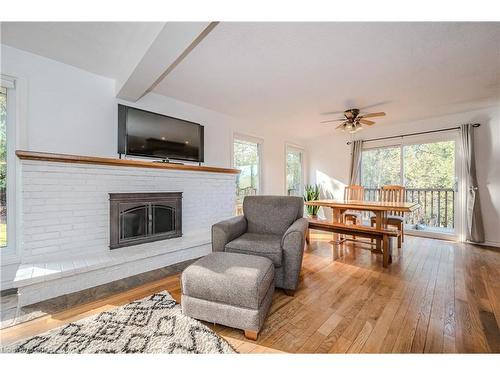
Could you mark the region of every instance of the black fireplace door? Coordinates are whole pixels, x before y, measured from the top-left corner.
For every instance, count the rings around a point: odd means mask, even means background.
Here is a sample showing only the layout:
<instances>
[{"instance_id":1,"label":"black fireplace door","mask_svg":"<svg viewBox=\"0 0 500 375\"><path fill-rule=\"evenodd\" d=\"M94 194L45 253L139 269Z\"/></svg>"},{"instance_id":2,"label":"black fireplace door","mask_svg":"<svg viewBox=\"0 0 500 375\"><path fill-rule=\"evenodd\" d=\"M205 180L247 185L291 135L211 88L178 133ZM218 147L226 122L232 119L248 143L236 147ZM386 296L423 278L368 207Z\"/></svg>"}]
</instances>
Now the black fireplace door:
<instances>
[{"instance_id":1,"label":"black fireplace door","mask_svg":"<svg viewBox=\"0 0 500 375\"><path fill-rule=\"evenodd\" d=\"M110 247L111 249L170 238L182 236L182 193L110 193Z\"/></svg>"},{"instance_id":2,"label":"black fireplace door","mask_svg":"<svg viewBox=\"0 0 500 375\"><path fill-rule=\"evenodd\" d=\"M151 204L151 212L152 216L151 221L152 226L151 231L152 235L168 233L175 230L175 208L167 205L161 204Z\"/></svg>"}]
</instances>

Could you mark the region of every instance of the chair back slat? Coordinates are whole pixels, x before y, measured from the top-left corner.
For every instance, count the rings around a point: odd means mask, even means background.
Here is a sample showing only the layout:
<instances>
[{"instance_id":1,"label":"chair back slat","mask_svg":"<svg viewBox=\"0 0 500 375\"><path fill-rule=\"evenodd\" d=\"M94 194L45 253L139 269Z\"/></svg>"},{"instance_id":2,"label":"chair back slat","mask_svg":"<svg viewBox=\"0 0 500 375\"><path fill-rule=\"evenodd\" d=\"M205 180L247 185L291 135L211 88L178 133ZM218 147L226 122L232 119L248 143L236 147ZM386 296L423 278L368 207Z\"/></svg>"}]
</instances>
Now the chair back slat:
<instances>
[{"instance_id":1,"label":"chair back slat","mask_svg":"<svg viewBox=\"0 0 500 375\"><path fill-rule=\"evenodd\" d=\"M380 190L380 201L387 202L405 202L405 187L397 185L385 185ZM389 215L404 216L404 212L400 211L389 211Z\"/></svg>"},{"instance_id":2,"label":"chair back slat","mask_svg":"<svg viewBox=\"0 0 500 375\"><path fill-rule=\"evenodd\" d=\"M360 200L360 201L364 200L364 196L365 194L364 189L362 186L358 185L349 185L345 187L344 192L344 200Z\"/></svg>"}]
</instances>

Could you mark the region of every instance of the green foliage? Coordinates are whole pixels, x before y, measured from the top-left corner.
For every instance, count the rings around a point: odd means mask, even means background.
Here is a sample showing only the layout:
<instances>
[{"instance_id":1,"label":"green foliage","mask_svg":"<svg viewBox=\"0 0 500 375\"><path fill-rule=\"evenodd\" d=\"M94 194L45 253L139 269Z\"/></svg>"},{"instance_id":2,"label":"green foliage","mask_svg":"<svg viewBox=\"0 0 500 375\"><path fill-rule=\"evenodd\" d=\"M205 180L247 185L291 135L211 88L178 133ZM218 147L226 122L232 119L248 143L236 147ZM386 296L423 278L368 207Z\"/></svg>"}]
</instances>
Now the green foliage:
<instances>
[{"instance_id":1,"label":"green foliage","mask_svg":"<svg viewBox=\"0 0 500 375\"><path fill-rule=\"evenodd\" d=\"M300 195L300 188L302 177L302 172L301 153L297 151L287 151L286 174L287 191L291 195L297 194Z\"/></svg>"},{"instance_id":2,"label":"green foliage","mask_svg":"<svg viewBox=\"0 0 500 375\"><path fill-rule=\"evenodd\" d=\"M407 219L413 224L431 227L437 227L454 228L454 193L450 191L436 191L432 189L453 189L455 184L455 141L449 141L428 143L404 145L402 149L403 155L399 146L367 150L363 151L361 169L361 184L367 188L378 188L384 185L393 184L402 184L407 188L407 200L418 202L422 204L422 208L411 215L407 215Z\"/></svg>"},{"instance_id":3,"label":"green foliage","mask_svg":"<svg viewBox=\"0 0 500 375\"><path fill-rule=\"evenodd\" d=\"M304 200L307 201L311 201L318 200L319 198L320 193L320 189L319 185L315 184L317 185L306 185L304 189L305 193L304 194ZM317 214L317 213L320 207L318 206L306 206L307 213L312 216L318 215Z\"/></svg>"},{"instance_id":4,"label":"green foliage","mask_svg":"<svg viewBox=\"0 0 500 375\"><path fill-rule=\"evenodd\" d=\"M409 145L403 147L404 186L408 189L417 188L453 188L455 181L455 145L453 141L439 142ZM397 146L363 151L361 169L361 184L368 188L377 188L384 185L401 184L401 149Z\"/></svg>"},{"instance_id":5,"label":"green foliage","mask_svg":"<svg viewBox=\"0 0 500 375\"><path fill-rule=\"evenodd\" d=\"M0 247L3 247L7 245L7 227L5 221L6 209L4 200L5 196L7 167L6 162L6 158L7 152L6 147L7 143L6 124L6 119L7 115L6 110L6 90L1 87L0 96L0 199L1 203L0 210Z\"/></svg>"},{"instance_id":6,"label":"green foliage","mask_svg":"<svg viewBox=\"0 0 500 375\"><path fill-rule=\"evenodd\" d=\"M409 189L414 188L453 188L455 181L455 149L453 140L446 142L441 142L411 145L405 146L404 165L405 186Z\"/></svg>"},{"instance_id":7,"label":"green foliage","mask_svg":"<svg viewBox=\"0 0 500 375\"><path fill-rule=\"evenodd\" d=\"M259 185L259 177L260 173L259 168L259 158L258 145L254 143L236 140L238 141L234 141L234 166L242 172L237 176L236 187L237 201L242 202L244 195L252 195L256 193Z\"/></svg>"},{"instance_id":8,"label":"green foliage","mask_svg":"<svg viewBox=\"0 0 500 375\"><path fill-rule=\"evenodd\" d=\"M387 185L400 184L400 147L388 147L386 148L377 148L363 151L361 167L361 184L368 188L375 188Z\"/></svg>"},{"instance_id":9,"label":"green foliage","mask_svg":"<svg viewBox=\"0 0 500 375\"><path fill-rule=\"evenodd\" d=\"M6 156L7 152L6 147L7 142L6 125L7 110L6 105L7 98L6 97L5 89L2 88L2 91L0 91L0 189L6 189L6 174L7 170L6 161Z\"/></svg>"}]
</instances>

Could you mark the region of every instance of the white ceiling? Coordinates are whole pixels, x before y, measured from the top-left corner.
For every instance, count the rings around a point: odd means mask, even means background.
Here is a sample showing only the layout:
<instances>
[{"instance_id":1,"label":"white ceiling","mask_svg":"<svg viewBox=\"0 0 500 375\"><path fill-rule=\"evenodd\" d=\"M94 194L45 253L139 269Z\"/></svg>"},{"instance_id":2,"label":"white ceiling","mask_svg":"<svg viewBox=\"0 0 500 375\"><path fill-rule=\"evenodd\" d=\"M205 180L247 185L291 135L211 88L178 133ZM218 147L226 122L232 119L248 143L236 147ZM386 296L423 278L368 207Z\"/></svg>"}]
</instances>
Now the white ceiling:
<instances>
[{"instance_id":1,"label":"white ceiling","mask_svg":"<svg viewBox=\"0 0 500 375\"><path fill-rule=\"evenodd\" d=\"M137 62L141 58L164 25L162 22L1 22L1 43L65 63L102 76L120 80Z\"/></svg>"},{"instance_id":2,"label":"white ceiling","mask_svg":"<svg viewBox=\"0 0 500 375\"><path fill-rule=\"evenodd\" d=\"M481 108L500 102L500 23L221 23L153 90L158 93L247 120L260 126L286 130L304 138L330 133L332 125L318 124L322 120L337 117L320 115L325 112L340 111L350 107L369 107L370 111L384 110L388 116L377 121L381 124L398 123ZM163 24L131 23L16 23L2 25L2 43L61 61L117 80L127 70L123 61L131 61L146 50L161 28Z\"/></svg>"},{"instance_id":3,"label":"white ceiling","mask_svg":"<svg viewBox=\"0 0 500 375\"><path fill-rule=\"evenodd\" d=\"M379 120L380 124L407 121L473 109L500 101L500 23L233 23L222 23L156 88L156 92L257 122L291 130L297 135L305 137L331 132L331 125L319 124L319 121L339 116L320 116L321 113L356 107L373 106L369 109L387 111L387 117Z\"/></svg>"}]
</instances>

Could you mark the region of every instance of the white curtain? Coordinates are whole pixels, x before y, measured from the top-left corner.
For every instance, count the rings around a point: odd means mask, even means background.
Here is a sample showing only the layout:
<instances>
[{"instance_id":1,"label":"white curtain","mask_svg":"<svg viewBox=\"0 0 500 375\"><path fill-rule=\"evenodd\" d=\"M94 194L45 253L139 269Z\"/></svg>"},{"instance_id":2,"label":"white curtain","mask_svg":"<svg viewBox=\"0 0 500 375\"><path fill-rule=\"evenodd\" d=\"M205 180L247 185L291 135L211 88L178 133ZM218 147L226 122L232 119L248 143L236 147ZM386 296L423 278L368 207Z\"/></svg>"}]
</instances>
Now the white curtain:
<instances>
[{"instance_id":1,"label":"white curtain","mask_svg":"<svg viewBox=\"0 0 500 375\"><path fill-rule=\"evenodd\" d=\"M355 185L360 183L360 172L361 162L362 150L362 146L363 140L356 140L351 142L351 160L349 178L349 185Z\"/></svg>"},{"instance_id":2,"label":"white curtain","mask_svg":"<svg viewBox=\"0 0 500 375\"><path fill-rule=\"evenodd\" d=\"M464 158L465 168L466 190L466 238L468 241L480 243L485 241L483 223L480 206L479 192L476 173L474 146L474 128L472 124L465 124L460 126L461 134L461 140Z\"/></svg>"}]
</instances>

